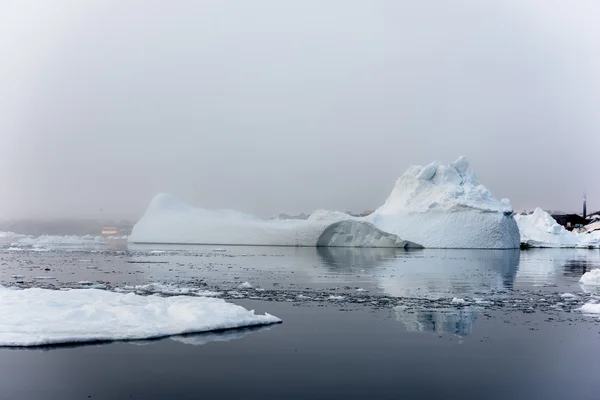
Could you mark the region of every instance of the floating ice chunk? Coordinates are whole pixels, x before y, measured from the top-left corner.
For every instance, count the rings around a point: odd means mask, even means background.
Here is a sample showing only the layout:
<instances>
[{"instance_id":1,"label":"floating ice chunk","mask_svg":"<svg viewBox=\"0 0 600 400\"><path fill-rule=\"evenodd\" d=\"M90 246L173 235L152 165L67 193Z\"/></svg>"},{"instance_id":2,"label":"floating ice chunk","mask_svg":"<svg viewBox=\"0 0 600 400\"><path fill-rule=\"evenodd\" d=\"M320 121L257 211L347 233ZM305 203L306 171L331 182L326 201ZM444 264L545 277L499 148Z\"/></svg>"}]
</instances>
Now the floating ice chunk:
<instances>
[{"instance_id":1,"label":"floating ice chunk","mask_svg":"<svg viewBox=\"0 0 600 400\"><path fill-rule=\"evenodd\" d=\"M51 276L37 276L39 277L34 277L34 279L39 280L52 280L56 279L55 277Z\"/></svg>"},{"instance_id":2,"label":"floating ice chunk","mask_svg":"<svg viewBox=\"0 0 600 400\"><path fill-rule=\"evenodd\" d=\"M592 301L585 304L581 307L578 310L585 314L600 314L600 304Z\"/></svg>"},{"instance_id":3,"label":"floating ice chunk","mask_svg":"<svg viewBox=\"0 0 600 400\"><path fill-rule=\"evenodd\" d=\"M250 289L254 287L247 281L243 283L238 286L238 288L243 289Z\"/></svg>"},{"instance_id":4,"label":"floating ice chunk","mask_svg":"<svg viewBox=\"0 0 600 400\"><path fill-rule=\"evenodd\" d=\"M568 299L576 299L578 296L574 294L570 293L564 293L560 295L561 298Z\"/></svg>"},{"instance_id":5,"label":"floating ice chunk","mask_svg":"<svg viewBox=\"0 0 600 400\"><path fill-rule=\"evenodd\" d=\"M158 250L153 250L149 253L154 254L161 254L166 253L166 251Z\"/></svg>"},{"instance_id":6,"label":"floating ice chunk","mask_svg":"<svg viewBox=\"0 0 600 400\"><path fill-rule=\"evenodd\" d=\"M24 248L16 247L10 247L6 250L8 251L15 252L21 251L25 251L25 249Z\"/></svg>"},{"instance_id":7,"label":"floating ice chunk","mask_svg":"<svg viewBox=\"0 0 600 400\"><path fill-rule=\"evenodd\" d=\"M26 277L22 275L21 275L12 275L12 278L17 279L22 279Z\"/></svg>"},{"instance_id":8,"label":"floating ice chunk","mask_svg":"<svg viewBox=\"0 0 600 400\"><path fill-rule=\"evenodd\" d=\"M222 248L217 248L212 251L219 252L226 252L226 249Z\"/></svg>"},{"instance_id":9,"label":"floating ice chunk","mask_svg":"<svg viewBox=\"0 0 600 400\"><path fill-rule=\"evenodd\" d=\"M15 291L0 287L0 346L34 346L63 343L147 339L182 334L278 323L280 319L269 314L259 315L240 306L228 303L223 300L205 297L174 296L176 297L142 296L131 293L124 294L92 289L74 289L67 291L59 291L35 288Z\"/></svg>"},{"instance_id":10,"label":"floating ice chunk","mask_svg":"<svg viewBox=\"0 0 600 400\"><path fill-rule=\"evenodd\" d=\"M197 296L210 297L216 297L222 295L222 292L218 292L206 290L202 291L199 291L195 292L196 297Z\"/></svg>"},{"instance_id":11,"label":"floating ice chunk","mask_svg":"<svg viewBox=\"0 0 600 400\"><path fill-rule=\"evenodd\" d=\"M461 298L454 297L451 302L453 304L465 304L468 302L465 299Z\"/></svg>"},{"instance_id":12,"label":"floating ice chunk","mask_svg":"<svg viewBox=\"0 0 600 400\"><path fill-rule=\"evenodd\" d=\"M83 281L79 281L78 284L83 285L93 285L93 282L85 280L81 280Z\"/></svg>"},{"instance_id":13,"label":"floating ice chunk","mask_svg":"<svg viewBox=\"0 0 600 400\"><path fill-rule=\"evenodd\" d=\"M362 292L369 291L362 288L359 288L355 290L358 292Z\"/></svg>"},{"instance_id":14,"label":"floating ice chunk","mask_svg":"<svg viewBox=\"0 0 600 400\"><path fill-rule=\"evenodd\" d=\"M328 298L328 300L343 300L344 298L344 296L339 295L335 296L337 295L330 295Z\"/></svg>"},{"instance_id":15,"label":"floating ice chunk","mask_svg":"<svg viewBox=\"0 0 600 400\"><path fill-rule=\"evenodd\" d=\"M594 269L592 270L587 272L582 275L579 281L582 284L588 286L600 286L600 269Z\"/></svg>"}]
</instances>

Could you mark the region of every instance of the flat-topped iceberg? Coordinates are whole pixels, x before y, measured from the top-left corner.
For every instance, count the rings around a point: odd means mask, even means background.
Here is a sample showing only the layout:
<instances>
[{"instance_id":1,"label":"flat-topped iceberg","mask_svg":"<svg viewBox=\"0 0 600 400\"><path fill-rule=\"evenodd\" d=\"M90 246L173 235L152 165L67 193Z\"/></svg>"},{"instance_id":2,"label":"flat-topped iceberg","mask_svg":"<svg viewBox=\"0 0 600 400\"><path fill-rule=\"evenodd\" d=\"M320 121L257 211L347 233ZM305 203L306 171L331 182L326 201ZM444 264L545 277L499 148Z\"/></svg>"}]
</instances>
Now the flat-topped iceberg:
<instances>
[{"instance_id":1,"label":"flat-topped iceberg","mask_svg":"<svg viewBox=\"0 0 600 400\"><path fill-rule=\"evenodd\" d=\"M152 201L144 216L134 227L128 241L136 243L169 243L192 244L233 245L317 246L380 247L404 247L410 244L393 234L383 232L367 221L363 221L341 212L317 211L306 220L291 219L283 220L278 219L268 220L231 210L209 210L193 207L180 201L168 194L158 194Z\"/></svg>"},{"instance_id":2,"label":"flat-topped iceberg","mask_svg":"<svg viewBox=\"0 0 600 400\"><path fill-rule=\"evenodd\" d=\"M35 346L55 344L123 340L149 339L167 336L278 323L280 319L269 314L259 315L240 306L216 298L183 296L161 297L156 295L142 296L131 293L124 294L95 289L75 289L64 291L33 288L21 290L13 290L0 286L0 346Z\"/></svg>"},{"instance_id":3,"label":"flat-topped iceberg","mask_svg":"<svg viewBox=\"0 0 600 400\"><path fill-rule=\"evenodd\" d=\"M266 220L231 210L209 210L193 207L165 194L155 196L142 219L135 225L128 241L138 243L157 243L255 245L367 247L404 247L416 244L436 248L485 248L496 249L519 248L520 237L509 200L497 200L478 180L465 158L461 158L446 167L435 162L424 167L414 166L399 178L391 194L383 206L367 217L359 218L335 211L317 211L306 220Z\"/></svg>"},{"instance_id":4,"label":"flat-topped iceberg","mask_svg":"<svg viewBox=\"0 0 600 400\"><path fill-rule=\"evenodd\" d=\"M513 216L513 208L507 199L497 200L487 188L481 184L464 157L460 158L449 165L444 165L434 162L426 166L412 166L398 179L394 188L384 205L368 217L375 226L384 231L396 234L406 240L418 243L428 248L472 248L505 249L518 248L520 241L519 231Z\"/></svg>"},{"instance_id":5,"label":"flat-topped iceberg","mask_svg":"<svg viewBox=\"0 0 600 400\"><path fill-rule=\"evenodd\" d=\"M557 223L551 215L539 208L537 208L532 214L526 215L514 215L516 220L521 234L521 242L524 247L566 248L596 248L600 247L600 240L592 234L571 232L567 230L562 226Z\"/></svg>"}]
</instances>

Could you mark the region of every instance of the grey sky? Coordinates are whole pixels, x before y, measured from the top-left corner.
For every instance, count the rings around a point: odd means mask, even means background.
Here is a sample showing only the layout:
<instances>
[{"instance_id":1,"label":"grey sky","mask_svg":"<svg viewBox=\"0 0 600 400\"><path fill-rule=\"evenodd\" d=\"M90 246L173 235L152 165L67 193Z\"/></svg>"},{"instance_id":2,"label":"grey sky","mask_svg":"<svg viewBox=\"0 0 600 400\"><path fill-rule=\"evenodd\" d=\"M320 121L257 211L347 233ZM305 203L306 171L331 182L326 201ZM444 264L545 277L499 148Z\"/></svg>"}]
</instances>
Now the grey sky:
<instances>
[{"instance_id":1,"label":"grey sky","mask_svg":"<svg viewBox=\"0 0 600 400\"><path fill-rule=\"evenodd\" d=\"M206 208L232 208L261 215L310 211L319 208L361 211L382 205L397 178L409 165L453 161L458 155L465 154L483 182L498 197L509 197L517 210L539 207L579 211L582 192L587 190L589 209L600 209L600 72L600 2L590 1L354 1L107 1L0 1L0 218L35 216L139 217L154 194L163 190Z\"/></svg>"}]
</instances>

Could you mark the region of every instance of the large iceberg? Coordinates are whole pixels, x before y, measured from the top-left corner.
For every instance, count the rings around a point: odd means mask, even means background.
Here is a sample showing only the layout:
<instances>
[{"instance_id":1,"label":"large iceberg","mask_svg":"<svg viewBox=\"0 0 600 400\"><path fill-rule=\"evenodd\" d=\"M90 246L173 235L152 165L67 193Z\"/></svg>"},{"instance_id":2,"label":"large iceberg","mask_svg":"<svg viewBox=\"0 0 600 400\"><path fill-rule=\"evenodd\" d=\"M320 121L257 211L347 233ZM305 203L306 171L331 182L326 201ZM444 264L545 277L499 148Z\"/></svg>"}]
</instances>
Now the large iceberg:
<instances>
[{"instance_id":1,"label":"large iceberg","mask_svg":"<svg viewBox=\"0 0 600 400\"><path fill-rule=\"evenodd\" d=\"M557 223L551 215L539 208L537 208L532 214L526 215L514 215L516 220L521 234L521 242L524 247L569 248L598 248L600 245L600 240L592 234L580 233L569 231Z\"/></svg>"},{"instance_id":2,"label":"large iceberg","mask_svg":"<svg viewBox=\"0 0 600 400\"><path fill-rule=\"evenodd\" d=\"M144 296L131 293L123 294L94 289L77 289L62 291L35 288L20 290L14 290L0 286L0 346L33 346L66 343L146 339L185 334L278 323L280 319L269 314L259 315L240 306L216 298L184 296L162 297L156 295Z\"/></svg>"},{"instance_id":3,"label":"large iceberg","mask_svg":"<svg viewBox=\"0 0 600 400\"><path fill-rule=\"evenodd\" d=\"M397 180L395 188L383 206L367 217L357 218L344 213L331 211L317 211L306 220L266 220L231 210L209 210L193 207L179 201L170 195L162 194L155 196L142 219L135 226L128 241L138 243L176 243L250 245L315 246L376 247L404 247L416 244L434 248L482 248L499 249L518 248L520 240L518 228L513 217L513 210L508 200L498 201L478 180L465 158L461 158L446 167L435 162L424 167L413 166Z\"/></svg>"},{"instance_id":4,"label":"large iceberg","mask_svg":"<svg viewBox=\"0 0 600 400\"><path fill-rule=\"evenodd\" d=\"M411 244L390 233L383 232L370 223L340 212L318 211L312 214L307 220L289 219L284 220L278 219L268 220L231 210L209 210L193 207L180 201L168 194L158 194L153 199L142 219L135 225L129 239L132 243L169 243L192 244L235 245L316 246L381 247L405 247Z\"/></svg>"},{"instance_id":5,"label":"large iceberg","mask_svg":"<svg viewBox=\"0 0 600 400\"><path fill-rule=\"evenodd\" d=\"M427 248L470 248L505 249L518 248L520 241L519 230L513 216L513 208L507 199L497 200L488 189L481 184L464 157L460 158L449 165L444 165L434 162L426 166L412 166L398 179L394 188L384 205L368 217L375 226L384 231L396 234L404 239L418 243Z\"/></svg>"}]
</instances>

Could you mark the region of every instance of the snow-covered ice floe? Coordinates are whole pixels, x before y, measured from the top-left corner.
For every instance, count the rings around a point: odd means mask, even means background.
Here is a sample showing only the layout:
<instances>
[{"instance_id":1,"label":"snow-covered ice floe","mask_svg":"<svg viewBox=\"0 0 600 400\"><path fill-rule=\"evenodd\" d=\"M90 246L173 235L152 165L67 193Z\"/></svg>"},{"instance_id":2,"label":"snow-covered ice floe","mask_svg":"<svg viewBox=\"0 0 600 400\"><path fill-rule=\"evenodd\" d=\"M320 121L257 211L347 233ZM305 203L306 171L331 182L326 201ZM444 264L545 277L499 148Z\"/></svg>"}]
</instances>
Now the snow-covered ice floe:
<instances>
[{"instance_id":1,"label":"snow-covered ice floe","mask_svg":"<svg viewBox=\"0 0 600 400\"><path fill-rule=\"evenodd\" d=\"M151 202L143 218L135 225L129 241L136 243L157 243L310 246L327 247L409 247L466 248L519 248L520 237L509 200L497 200L478 180L465 158L461 158L448 166L435 162L424 167L413 166L399 178L391 194L383 206L369 216L360 218L336 211L316 211L307 220L287 219L266 220L231 210L208 210L194 207L181 202L167 194L158 194Z\"/></svg>"},{"instance_id":2,"label":"snow-covered ice floe","mask_svg":"<svg viewBox=\"0 0 600 400\"><path fill-rule=\"evenodd\" d=\"M395 234L406 240L418 243L427 248L470 248L505 249L518 248L520 241L519 231L513 216L513 209L508 199L497 200L487 188L481 184L464 156L449 165L444 165L434 162L426 166L412 166L398 179L394 188L384 205L367 218L383 231Z\"/></svg>"},{"instance_id":3,"label":"snow-covered ice floe","mask_svg":"<svg viewBox=\"0 0 600 400\"><path fill-rule=\"evenodd\" d=\"M279 323L280 319L269 314L259 315L240 306L216 298L187 296L161 297L156 295L144 296L131 293L125 294L93 289L76 289L62 291L34 288L14 291L0 286L0 346L35 346L57 344L121 340L151 339L168 336Z\"/></svg>"},{"instance_id":4,"label":"snow-covered ice floe","mask_svg":"<svg viewBox=\"0 0 600 400\"><path fill-rule=\"evenodd\" d=\"M209 210L192 207L167 194L158 194L152 201L144 216L134 227L128 241L136 243L155 243L253 245L308 246L404 247L411 244L392 234L383 232L370 223L340 212L317 211L306 220L280 219L267 220L230 210Z\"/></svg>"},{"instance_id":5,"label":"snow-covered ice floe","mask_svg":"<svg viewBox=\"0 0 600 400\"><path fill-rule=\"evenodd\" d=\"M600 239L594 235L586 233L580 233L568 231L562 226L557 223L551 215L539 208L537 208L532 214L526 215L514 215L516 220L521 234L521 242L524 247L559 248L596 248L600 247Z\"/></svg>"}]
</instances>

